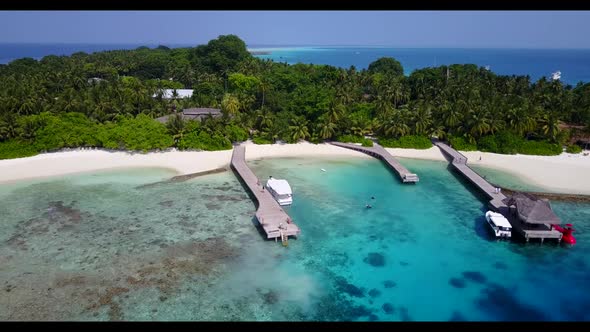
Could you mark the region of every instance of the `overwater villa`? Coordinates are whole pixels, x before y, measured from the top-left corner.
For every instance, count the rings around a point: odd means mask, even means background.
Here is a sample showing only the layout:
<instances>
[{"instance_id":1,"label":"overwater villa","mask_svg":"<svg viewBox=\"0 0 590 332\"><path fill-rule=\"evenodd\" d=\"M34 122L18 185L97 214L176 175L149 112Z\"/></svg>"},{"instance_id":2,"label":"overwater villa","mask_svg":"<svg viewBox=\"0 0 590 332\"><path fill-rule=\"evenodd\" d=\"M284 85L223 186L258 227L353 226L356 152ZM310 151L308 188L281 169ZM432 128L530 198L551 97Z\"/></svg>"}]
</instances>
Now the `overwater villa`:
<instances>
[{"instance_id":1,"label":"overwater villa","mask_svg":"<svg viewBox=\"0 0 590 332\"><path fill-rule=\"evenodd\" d=\"M546 238L554 238L561 242L562 237L562 233L553 227L562 223L561 219L555 214L551 208L549 201L538 198L528 193L516 192L510 197L504 199L503 202L508 206L512 224L518 228L527 241L531 238L541 238L541 242Z\"/></svg>"}]
</instances>

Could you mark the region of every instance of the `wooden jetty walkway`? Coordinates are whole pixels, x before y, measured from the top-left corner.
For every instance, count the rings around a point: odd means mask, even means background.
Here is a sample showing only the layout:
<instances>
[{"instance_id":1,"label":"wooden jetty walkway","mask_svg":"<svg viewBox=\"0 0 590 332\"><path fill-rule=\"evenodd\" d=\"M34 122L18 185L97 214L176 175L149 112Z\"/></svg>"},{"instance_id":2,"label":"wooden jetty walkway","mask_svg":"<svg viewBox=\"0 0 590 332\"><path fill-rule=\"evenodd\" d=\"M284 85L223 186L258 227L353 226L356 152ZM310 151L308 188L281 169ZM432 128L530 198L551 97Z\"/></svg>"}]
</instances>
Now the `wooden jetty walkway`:
<instances>
[{"instance_id":1,"label":"wooden jetty walkway","mask_svg":"<svg viewBox=\"0 0 590 332\"><path fill-rule=\"evenodd\" d=\"M451 163L455 169L490 199L488 206L490 209L503 214L509 221L514 229L524 237L527 241L532 238L540 238L542 242L545 238L553 238L560 241L562 237L562 233L553 229L550 225L545 224L532 226L525 226L514 214L510 212L510 208L502 201L507 197L500 192L496 192L496 188L468 166L467 163L468 158L446 144L433 139L433 143L447 156L451 159Z\"/></svg>"},{"instance_id":2,"label":"wooden jetty walkway","mask_svg":"<svg viewBox=\"0 0 590 332\"><path fill-rule=\"evenodd\" d=\"M301 233L298 226L294 224L289 216L280 206L269 192L263 188L263 184L249 168L245 160L245 147L241 145L234 147L232 155L231 164L232 169L236 172L256 199L257 203L257 207L256 218L264 230L268 239L275 239L280 238L285 244L289 236L297 236Z\"/></svg>"},{"instance_id":3,"label":"wooden jetty walkway","mask_svg":"<svg viewBox=\"0 0 590 332\"><path fill-rule=\"evenodd\" d=\"M415 183L419 181L418 176L407 169L398 161L386 150L381 146L375 142L373 147L364 147L359 145L339 142L331 142L331 144L337 146L354 150L368 154L374 157L382 160L392 169L398 174L402 182L407 183Z\"/></svg>"}]
</instances>

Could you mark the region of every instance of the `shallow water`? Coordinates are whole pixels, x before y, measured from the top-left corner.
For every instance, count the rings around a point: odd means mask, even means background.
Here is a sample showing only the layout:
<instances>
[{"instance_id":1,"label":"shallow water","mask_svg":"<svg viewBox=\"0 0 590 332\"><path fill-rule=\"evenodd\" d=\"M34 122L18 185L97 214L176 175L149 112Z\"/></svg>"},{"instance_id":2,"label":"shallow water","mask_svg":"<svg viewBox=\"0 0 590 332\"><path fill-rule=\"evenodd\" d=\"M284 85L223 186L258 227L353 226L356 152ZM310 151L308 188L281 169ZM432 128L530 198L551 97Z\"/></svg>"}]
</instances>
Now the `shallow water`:
<instances>
[{"instance_id":1,"label":"shallow water","mask_svg":"<svg viewBox=\"0 0 590 332\"><path fill-rule=\"evenodd\" d=\"M294 204L287 209L302 231L300 238L291 240L286 248L272 241L264 241L253 220L255 206L233 174L227 172L175 183L163 181L172 177L169 171L153 169L98 172L0 186L0 293L0 320L302 320L381 320L390 321L413 320L432 321L461 320L590 320L589 258L590 208L587 204L552 203L560 218L575 225L578 245L568 248L549 243L541 245L491 241L483 220L484 202L441 162L401 159L402 163L421 177L417 185L404 185L379 161L371 159L338 160L293 158L260 160L249 163L261 179L271 176L288 179L294 191ZM364 208L370 201L374 208Z\"/></svg>"}]
</instances>

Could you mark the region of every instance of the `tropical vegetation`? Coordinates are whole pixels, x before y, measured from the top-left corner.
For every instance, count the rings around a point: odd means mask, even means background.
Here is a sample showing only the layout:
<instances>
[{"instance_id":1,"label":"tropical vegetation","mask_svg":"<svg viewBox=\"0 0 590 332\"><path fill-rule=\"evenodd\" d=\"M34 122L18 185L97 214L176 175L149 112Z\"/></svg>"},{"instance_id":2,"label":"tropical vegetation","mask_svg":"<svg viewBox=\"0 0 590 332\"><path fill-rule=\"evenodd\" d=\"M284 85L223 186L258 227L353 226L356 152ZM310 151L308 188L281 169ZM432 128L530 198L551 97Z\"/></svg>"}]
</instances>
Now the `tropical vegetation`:
<instances>
[{"instance_id":1,"label":"tropical vegetation","mask_svg":"<svg viewBox=\"0 0 590 332\"><path fill-rule=\"evenodd\" d=\"M502 76L472 64L432 67L415 70L406 77L400 62L390 58L377 59L364 70L323 65L299 64L291 65L255 58L247 51L245 43L235 35L226 35L194 48L142 47L136 49L88 53L80 52L67 56L46 56L39 60L25 57L0 66L0 159L29 156L39 152L78 147L96 147L110 149L144 151L167 148L209 150L230 149L233 143L251 138L256 143L339 140L364 142L365 136L371 136L386 146L426 148L431 137L446 140L460 150L480 149L500 153L558 154L568 142L571 132L561 127L562 123L590 127L590 83L579 83L574 87L544 77L533 83L529 76ZM189 107L212 107L221 109L223 117L186 122L179 116L171 116L166 125L153 119ZM194 89L193 97L184 99L166 99L162 89Z\"/></svg>"}]
</instances>

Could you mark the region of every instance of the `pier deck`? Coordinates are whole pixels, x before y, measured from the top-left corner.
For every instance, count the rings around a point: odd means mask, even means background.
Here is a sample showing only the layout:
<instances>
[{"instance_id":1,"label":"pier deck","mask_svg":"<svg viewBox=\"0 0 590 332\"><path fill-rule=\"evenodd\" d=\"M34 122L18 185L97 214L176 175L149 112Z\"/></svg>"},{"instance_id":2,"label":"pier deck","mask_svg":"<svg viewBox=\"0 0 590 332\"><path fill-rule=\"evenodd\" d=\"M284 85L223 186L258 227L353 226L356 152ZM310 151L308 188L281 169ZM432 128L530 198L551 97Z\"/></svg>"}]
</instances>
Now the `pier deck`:
<instances>
[{"instance_id":1,"label":"pier deck","mask_svg":"<svg viewBox=\"0 0 590 332\"><path fill-rule=\"evenodd\" d=\"M530 226L525 225L516 217L511 213L509 207L502 201L507 197L501 193L496 193L494 185L493 186L467 165L468 158L443 142L437 141L432 142L446 155L451 158L451 163L455 169L475 186L490 199L489 206L492 210L503 214L509 221L514 229L526 239L527 241L532 238L538 238L542 239L551 238L561 240L562 236L561 232L551 229L551 226L546 224L534 226Z\"/></svg>"},{"instance_id":2,"label":"pier deck","mask_svg":"<svg viewBox=\"0 0 590 332\"><path fill-rule=\"evenodd\" d=\"M365 153L382 160L392 169L398 174L402 182L407 183L415 183L419 181L419 179L417 175L411 172L402 165L386 150L381 146L375 142L373 147L364 147L359 145L339 142L331 142L331 144L337 146L354 150Z\"/></svg>"},{"instance_id":3,"label":"pier deck","mask_svg":"<svg viewBox=\"0 0 590 332\"><path fill-rule=\"evenodd\" d=\"M232 155L231 164L232 169L236 172L256 199L257 203L256 217L266 234L268 239L281 238L281 234L287 236L298 236L301 232L298 226L294 224L289 216L281 207L267 190L263 190L263 185L247 165L245 159L245 147L240 145L234 147Z\"/></svg>"}]
</instances>

